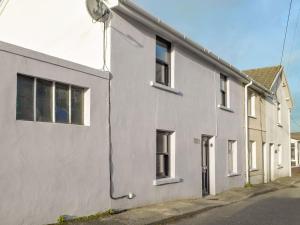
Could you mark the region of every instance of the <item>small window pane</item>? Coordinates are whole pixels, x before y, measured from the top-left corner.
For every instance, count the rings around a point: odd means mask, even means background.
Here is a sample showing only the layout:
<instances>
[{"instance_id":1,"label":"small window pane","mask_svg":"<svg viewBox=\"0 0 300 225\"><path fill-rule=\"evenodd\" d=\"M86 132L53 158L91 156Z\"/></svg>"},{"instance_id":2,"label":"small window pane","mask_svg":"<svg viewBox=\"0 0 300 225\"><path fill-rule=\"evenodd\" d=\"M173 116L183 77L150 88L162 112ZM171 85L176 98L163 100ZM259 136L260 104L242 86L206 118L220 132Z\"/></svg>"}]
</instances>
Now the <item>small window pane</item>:
<instances>
[{"instance_id":1,"label":"small window pane","mask_svg":"<svg viewBox=\"0 0 300 225\"><path fill-rule=\"evenodd\" d=\"M84 111L83 113L84 105L84 90L83 88L73 87L71 89L71 122L74 124L82 125L84 122Z\"/></svg>"},{"instance_id":2,"label":"small window pane","mask_svg":"<svg viewBox=\"0 0 300 225\"><path fill-rule=\"evenodd\" d=\"M52 82L43 80L37 79L36 94L36 119L37 121L50 122L52 121Z\"/></svg>"},{"instance_id":3,"label":"small window pane","mask_svg":"<svg viewBox=\"0 0 300 225\"><path fill-rule=\"evenodd\" d=\"M161 84L168 85L169 85L169 70L167 65L162 64L158 62L156 64L156 82Z\"/></svg>"},{"instance_id":4,"label":"small window pane","mask_svg":"<svg viewBox=\"0 0 300 225\"><path fill-rule=\"evenodd\" d=\"M227 90L226 86L227 78L223 75L221 75L220 84L220 89L225 92L226 92L226 88Z\"/></svg>"},{"instance_id":5,"label":"small window pane","mask_svg":"<svg viewBox=\"0 0 300 225\"><path fill-rule=\"evenodd\" d=\"M156 59L158 59L167 64L169 64L170 58L170 43L166 41L160 40L162 41L158 40L157 39L156 48Z\"/></svg>"},{"instance_id":6,"label":"small window pane","mask_svg":"<svg viewBox=\"0 0 300 225\"><path fill-rule=\"evenodd\" d=\"M157 178L162 178L167 177L169 176L168 172L169 174L169 157L165 155L157 155L156 162L157 163L156 174Z\"/></svg>"},{"instance_id":7,"label":"small window pane","mask_svg":"<svg viewBox=\"0 0 300 225\"><path fill-rule=\"evenodd\" d=\"M160 153L168 153L168 135L166 133L162 133L158 132L157 135L157 152Z\"/></svg>"},{"instance_id":8,"label":"small window pane","mask_svg":"<svg viewBox=\"0 0 300 225\"><path fill-rule=\"evenodd\" d=\"M69 123L69 86L67 85L56 83L55 88L55 121L59 123Z\"/></svg>"},{"instance_id":9,"label":"small window pane","mask_svg":"<svg viewBox=\"0 0 300 225\"><path fill-rule=\"evenodd\" d=\"M26 120L33 121L34 119L34 102L33 104L34 98L34 78L28 77L22 75L18 75L17 80L17 104L16 109L17 107L17 112L16 119L21 120Z\"/></svg>"},{"instance_id":10,"label":"small window pane","mask_svg":"<svg viewBox=\"0 0 300 225\"><path fill-rule=\"evenodd\" d=\"M222 91L221 94L221 104L222 106L226 106L226 93Z\"/></svg>"}]
</instances>

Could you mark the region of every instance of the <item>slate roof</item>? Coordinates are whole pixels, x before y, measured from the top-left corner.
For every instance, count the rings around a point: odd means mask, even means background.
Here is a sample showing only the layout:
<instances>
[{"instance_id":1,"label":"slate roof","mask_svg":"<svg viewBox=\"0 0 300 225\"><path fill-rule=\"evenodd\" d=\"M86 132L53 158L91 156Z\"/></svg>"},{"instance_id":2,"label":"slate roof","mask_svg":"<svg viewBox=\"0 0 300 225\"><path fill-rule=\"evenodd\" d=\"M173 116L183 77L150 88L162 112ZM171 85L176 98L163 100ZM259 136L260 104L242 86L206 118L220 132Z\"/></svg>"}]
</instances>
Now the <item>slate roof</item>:
<instances>
[{"instance_id":1,"label":"slate roof","mask_svg":"<svg viewBox=\"0 0 300 225\"><path fill-rule=\"evenodd\" d=\"M282 67L282 66L279 65L279 66L266 67L253 69L243 71L244 73L248 75L256 81L261 84L268 89L271 89L271 87L276 77L276 76Z\"/></svg>"},{"instance_id":2,"label":"slate roof","mask_svg":"<svg viewBox=\"0 0 300 225\"><path fill-rule=\"evenodd\" d=\"M300 140L300 132L294 132L296 133L291 133L291 138L296 140Z\"/></svg>"}]
</instances>

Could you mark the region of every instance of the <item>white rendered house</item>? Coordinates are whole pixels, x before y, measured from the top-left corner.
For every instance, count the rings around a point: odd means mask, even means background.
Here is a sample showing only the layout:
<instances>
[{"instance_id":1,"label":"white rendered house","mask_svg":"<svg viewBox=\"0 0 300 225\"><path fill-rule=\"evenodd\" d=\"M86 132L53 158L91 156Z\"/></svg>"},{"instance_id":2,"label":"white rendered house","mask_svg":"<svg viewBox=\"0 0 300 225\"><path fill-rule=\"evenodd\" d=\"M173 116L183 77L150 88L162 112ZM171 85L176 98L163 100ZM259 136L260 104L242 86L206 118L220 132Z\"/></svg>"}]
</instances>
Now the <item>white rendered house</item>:
<instances>
[{"instance_id":1,"label":"white rendered house","mask_svg":"<svg viewBox=\"0 0 300 225\"><path fill-rule=\"evenodd\" d=\"M6 218L6 224L37 224L53 222L59 215L65 214L77 216L91 214L111 208L128 208L177 199L201 197L205 195L214 195L234 187L242 187L247 181L247 141L245 127L245 86L251 84L253 89L270 94L269 90L234 67L129 1L107 1L111 4L112 15L106 23L94 23L86 11L85 0L48 0L44 1L30 0L23 2L16 0L3 0L0 6L0 40L57 57L68 65L67 60L90 67L87 72L89 79L84 80L64 71L58 72L64 68L44 70L38 65L35 73L26 72L26 62L21 63L23 74L41 76L52 80L54 89L56 82L68 83L70 92L73 85L90 90L90 105L84 109L90 112L90 117L82 127L74 127L62 126L63 134L55 137L54 141L62 144L64 148L51 144L51 139L41 139L41 147L45 142L47 151L58 151L55 158L59 163L64 155L71 156L70 161L66 160L73 185L69 185L67 175L59 185L60 194L69 193L71 200L76 195L74 201L66 199L40 204L40 197L34 198L19 186L17 190L24 197L23 202L32 201L23 215L11 217L6 215L16 211L16 205L20 205L20 210L24 207L17 198L12 202L10 198L3 198L4 202L10 201L12 206L0 210L0 219ZM49 182L39 193L45 196L57 196L56 182ZM40 133L35 120L24 123L30 127L28 135ZM73 160L69 144L76 140L74 145L81 154ZM10 80L9 86L16 86L19 71L15 69L9 74L15 78ZM56 120L55 116L49 123L42 123L43 128L50 133L57 131L49 128ZM10 123L19 123L15 116L15 104L11 104L11 114ZM92 81L93 73L102 74L103 81ZM40 212L39 217L30 217L30 212L35 212L38 204ZM80 182L84 176L90 178L85 185ZM21 158L20 145L13 146ZM26 172L21 177L25 182L30 175ZM27 146L34 151L44 151L33 146ZM50 57L45 63L59 60ZM11 95L15 97L16 89L11 89ZM13 130L14 134L18 140L20 134ZM19 170L12 170L11 174L18 174ZM59 173L64 174L64 168L60 167ZM4 57L8 57L4 46ZM81 146L85 140L88 146ZM56 209L49 213L49 208ZM6 146L12 147L9 141ZM89 194L81 195L82 191Z\"/></svg>"}]
</instances>

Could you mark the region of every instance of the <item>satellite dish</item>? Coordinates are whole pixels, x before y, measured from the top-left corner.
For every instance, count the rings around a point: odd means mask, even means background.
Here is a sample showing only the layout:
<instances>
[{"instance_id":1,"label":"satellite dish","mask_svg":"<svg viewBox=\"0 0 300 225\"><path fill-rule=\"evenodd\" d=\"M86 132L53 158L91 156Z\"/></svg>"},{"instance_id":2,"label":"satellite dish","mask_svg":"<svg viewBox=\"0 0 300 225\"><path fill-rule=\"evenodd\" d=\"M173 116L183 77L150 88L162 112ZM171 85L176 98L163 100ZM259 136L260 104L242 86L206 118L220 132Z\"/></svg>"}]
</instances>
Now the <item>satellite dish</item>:
<instances>
[{"instance_id":1,"label":"satellite dish","mask_svg":"<svg viewBox=\"0 0 300 225\"><path fill-rule=\"evenodd\" d=\"M93 20L97 22L104 22L108 20L110 16L111 12L110 9L104 1L105 0L86 0L86 6L89 13Z\"/></svg>"}]
</instances>

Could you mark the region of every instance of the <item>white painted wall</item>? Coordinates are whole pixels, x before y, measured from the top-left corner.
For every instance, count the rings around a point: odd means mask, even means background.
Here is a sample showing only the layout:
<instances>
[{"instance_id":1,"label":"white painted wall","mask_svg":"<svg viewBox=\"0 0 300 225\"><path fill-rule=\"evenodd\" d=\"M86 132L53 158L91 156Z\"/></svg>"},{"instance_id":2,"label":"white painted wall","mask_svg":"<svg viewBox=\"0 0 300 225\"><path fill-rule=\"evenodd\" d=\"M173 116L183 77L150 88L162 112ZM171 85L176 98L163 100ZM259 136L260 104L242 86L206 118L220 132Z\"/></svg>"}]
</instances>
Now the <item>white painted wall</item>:
<instances>
[{"instance_id":1,"label":"white painted wall","mask_svg":"<svg viewBox=\"0 0 300 225\"><path fill-rule=\"evenodd\" d=\"M102 38L103 24L99 23L93 23L91 18L87 12L84 0L30 0L23 1L19 0L5 0L0 6L0 40L9 43L13 44L44 53L57 57L85 65L94 68L102 68L103 63L102 50L103 42Z\"/></svg>"},{"instance_id":2,"label":"white painted wall","mask_svg":"<svg viewBox=\"0 0 300 225\"><path fill-rule=\"evenodd\" d=\"M150 86L150 82L155 80L155 55L156 31L151 30L121 14L114 14L109 30L111 46L110 61L110 69L112 73L112 135L114 166L114 186L116 195L122 195L131 191L136 194L136 198L132 200L113 201L112 207L131 207L170 200L185 198L200 197L202 188L201 173L201 144L194 144L194 138L201 139L202 135L216 136L215 145L211 148L212 154L215 158L214 179L211 189L214 194L238 186L243 186L245 181L243 102L243 84L230 76L230 91L232 112L225 111L217 107L220 101L219 92L219 75L221 71L183 48L179 44L173 43L173 72L175 81L174 87L183 94L178 95ZM156 156L156 129L176 131L176 177L183 178L184 182L155 187L152 183L156 178L155 174ZM239 175L235 177L227 177L227 140L238 140L238 169Z\"/></svg>"},{"instance_id":3,"label":"white painted wall","mask_svg":"<svg viewBox=\"0 0 300 225\"><path fill-rule=\"evenodd\" d=\"M36 225L52 223L62 214L80 216L93 214L110 208L109 191L108 154L108 133L107 124L108 106L107 102L108 94L108 74L55 58L50 57L0 42L0 72L1 76L0 89L0 101L2 105L0 109L0 203L0 223L7 225ZM82 126L66 124L36 122L16 120L17 73L21 73L42 78L90 88L90 126Z\"/></svg>"},{"instance_id":4,"label":"white painted wall","mask_svg":"<svg viewBox=\"0 0 300 225\"><path fill-rule=\"evenodd\" d=\"M42 63L23 61L10 66L8 86L12 100L15 96L15 80L11 77L20 69L27 73L31 73L61 81L84 84L92 89L91 127L66 127L55 124L18 123L5 111L4 118L11 118L3 121L13 134L27 137L18 143L30 151L32 157L37 157L44 163L44 167L38 165L29 169L42 167L42 171L38 178L42 180L46 170L53 169L52 176L58 173L62 175L44 182L52 188L45 196L40 188L45 183L37 181L30 185L25 182L16 187L19 192L24 184L35 190L36 196L28 195L29 201L24 200L23 204L9 206L15 211L19 211L31 204L20 218L25 218L17 224L30 223L33 218L45 223L62 214L85 215L108 208L126 208L181 198L200 197L202 193L201 174L201 144L194 143L194 138L201 139L202 135L213 135L211 151L211 193L215 194L233 187L243 186L245 182L245 165L243 85L229 74L230 86L230 104L233 112L223 110L216 106L220 103L219 88L219 74L223 71L200 58L174 42L173 56L175 81L174 85L183 95L178 95L154 88L148 84L155 79L155 36L157 31L153 31L121 14L114 14L108 36L108 66L112 73L112 133L114 177L113 182L115 197L133 192L137 197L133 200L122 200L110 202L108 198L108 160L107 137L103 129L107 128L103 118L107 116L104 104L101 100L107 98L106 87L95 78L84 78L61 69L55 69ZM102 68L102 31L103 25L92 23L82 0L47 0L43 1L33 0L24 1L10 0L7 6L0 17L0 40L15 44L95 68ZM175 150L175 176L185 180L180 183L154 187L156 157L156 128L176 131ZM236 140L238 155L238 175L233 177L227 177L227 152L228 140ZM19 168L14 175L27 178L32 171L25 174ZM14 116L15 104L13 100L8 110ZM43 207L38 208L37 200L45 198ZM29 216L37 210L41 210L38 218ZM53 143L43 136L44 131L51 137ZM62 161L57 161L62 151L65 155ZM99 100L100 106L93 103L93 98ZM48 153L36 156L36 151ZM62 140L75 140L74 144ZM20 150L13 146L16 150L20 154ZM68 160L70 155L75 158ZM69 195L63 195L67 190ZM41 146L38 150L35 145ZM56 184L55 189L51 187Z\"/></svg>"},{"instance_id":5,"label":"white painted wall","mask_svg":"<svg viewBox=\"0 0 300 225\"><path fill-rule=\"evenodd\" d=\"M273 179L280 177L289 176L290 170L290 123L289 125L290 115L288 105L286 100L288 97L285 90L283 90L282 81L280 77L277 82L274 86L272 90L276 95L278 99L281 104L281 111L282 121L281 126L278 126L277 113L277 108L276 101L267 98L266 105L266 121L267 139L267 143L274 143L274 152L272 152L273 160ZM275 153L279 150L279 145L281 145L283 150L282 157L282 167L278 167L278 153Z\"/></svg>"}]
</instances>

